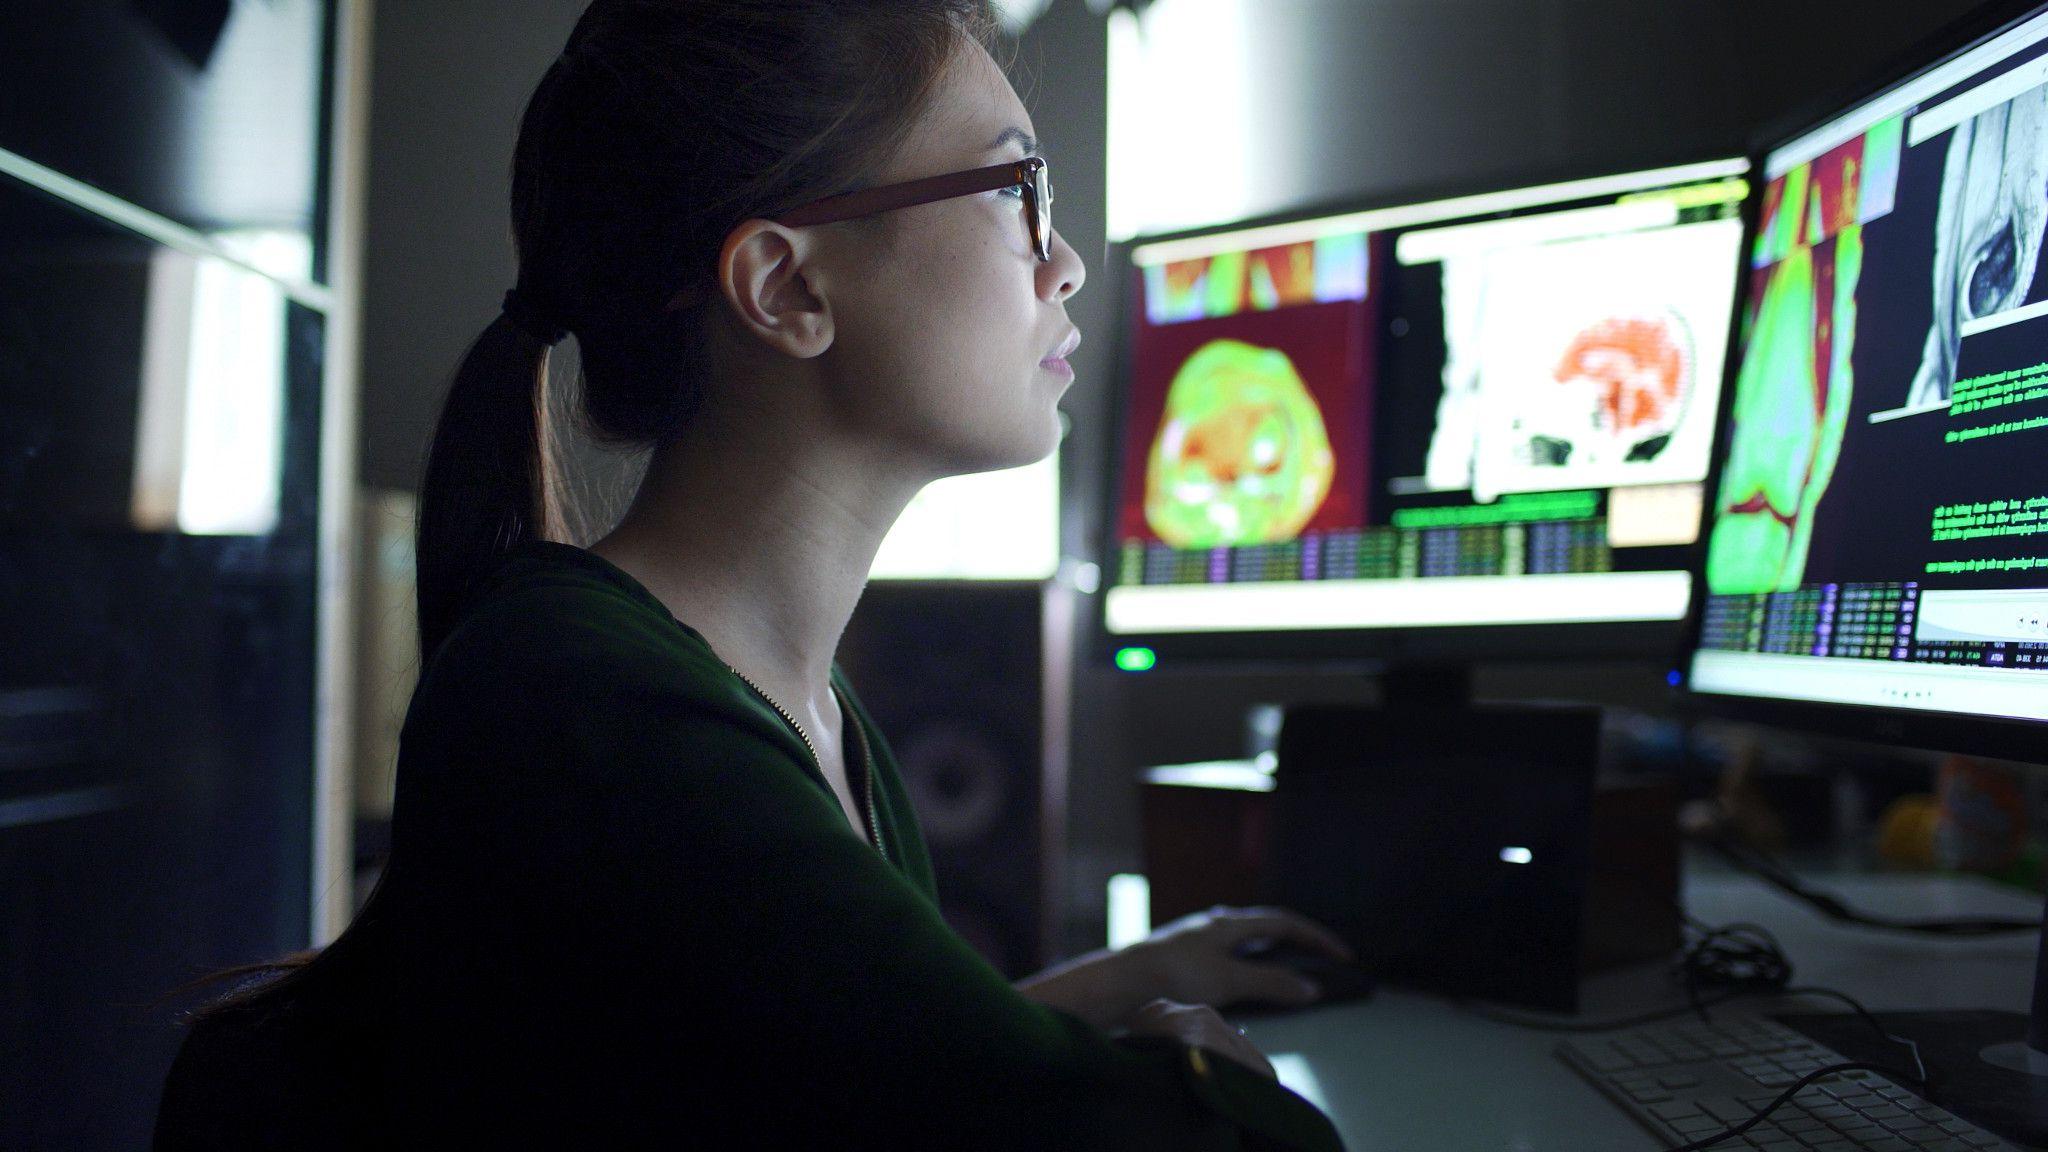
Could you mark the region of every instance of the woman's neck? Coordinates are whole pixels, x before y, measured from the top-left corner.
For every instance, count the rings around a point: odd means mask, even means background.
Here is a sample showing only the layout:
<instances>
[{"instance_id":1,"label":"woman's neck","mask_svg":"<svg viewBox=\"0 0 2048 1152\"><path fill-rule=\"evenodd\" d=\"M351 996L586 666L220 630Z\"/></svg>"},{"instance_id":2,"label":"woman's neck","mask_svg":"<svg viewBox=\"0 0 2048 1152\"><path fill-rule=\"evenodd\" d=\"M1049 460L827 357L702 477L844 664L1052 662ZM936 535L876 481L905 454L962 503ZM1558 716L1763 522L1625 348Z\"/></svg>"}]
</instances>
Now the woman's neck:
<instances>
[{"instance_id":1,"label":"woman's neck","mask_svg":"<svg viewBox=\"0 0 2048 1152\"><path fill-rule=\"evenodd\" d=\"M882 538L922 483L859 458L836 439L755 414L722 422L707 411L684 439L655 451L633 505L615 530L590 549L628 572L667 606L677 619L702 633L715 651L820 734L837 730L829 674L841 636L858 601Z\"/></svg>"}]
</instances>

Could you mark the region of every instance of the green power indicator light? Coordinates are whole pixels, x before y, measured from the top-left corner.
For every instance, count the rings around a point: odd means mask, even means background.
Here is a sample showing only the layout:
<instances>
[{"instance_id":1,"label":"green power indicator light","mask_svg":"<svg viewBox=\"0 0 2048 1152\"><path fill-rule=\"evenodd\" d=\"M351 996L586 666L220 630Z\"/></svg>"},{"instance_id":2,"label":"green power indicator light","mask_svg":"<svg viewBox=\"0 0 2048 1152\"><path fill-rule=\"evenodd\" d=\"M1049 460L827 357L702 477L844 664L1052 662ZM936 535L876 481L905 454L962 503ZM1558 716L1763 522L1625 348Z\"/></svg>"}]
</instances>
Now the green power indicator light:
<instances>
[{"instance_id":1,"label":"green power indicator light","mask_svg":"<svg viewBox=\"0 0 2048 1152\"><path fill-rule=\"evenodd\" d=\"M1151 670L1157 664L1157 657L1153 649L1142 647L1125 647L1116 652L1115 661L1118 669L1128 672L1142 672Z\"/></svg>"}]
</instances>

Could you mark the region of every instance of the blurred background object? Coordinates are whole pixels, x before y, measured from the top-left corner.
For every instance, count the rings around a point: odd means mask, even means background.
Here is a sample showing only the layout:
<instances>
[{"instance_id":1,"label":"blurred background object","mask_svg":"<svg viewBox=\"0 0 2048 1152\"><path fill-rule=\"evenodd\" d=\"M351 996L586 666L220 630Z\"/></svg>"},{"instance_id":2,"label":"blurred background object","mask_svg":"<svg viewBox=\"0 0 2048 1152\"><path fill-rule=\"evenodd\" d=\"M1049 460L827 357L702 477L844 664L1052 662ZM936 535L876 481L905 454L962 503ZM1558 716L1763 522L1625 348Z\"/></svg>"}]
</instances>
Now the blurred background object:
<instances>
[{"instance_id":1,"label":"blurred background object","mask_svg":"<svg viewBox=\"0 0 2048 1152\"><path fill-rule=\"evenodd\" d=\"M131 1148L146 1145L162 1074L180 1037L166 996L196 974L326 940L348 918L352 493L367 6L323 0L82 0L0 8L0 635L0 976L0 1148Z\"/></svg>"}]
</instances>

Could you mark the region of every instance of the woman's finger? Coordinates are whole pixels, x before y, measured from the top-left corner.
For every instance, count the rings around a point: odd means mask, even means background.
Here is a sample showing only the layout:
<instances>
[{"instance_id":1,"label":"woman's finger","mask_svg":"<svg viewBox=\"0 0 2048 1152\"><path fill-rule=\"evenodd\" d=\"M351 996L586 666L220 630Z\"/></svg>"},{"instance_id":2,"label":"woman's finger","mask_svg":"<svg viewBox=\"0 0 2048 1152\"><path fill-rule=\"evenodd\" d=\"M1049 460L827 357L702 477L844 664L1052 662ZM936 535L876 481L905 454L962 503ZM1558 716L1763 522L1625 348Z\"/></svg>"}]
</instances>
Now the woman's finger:
<instances>
[{"instance_id":1,"label":"woman's finger","mask_svg":"<svg viewBox=\"0 0 2048 1152\"><path fill-rule=\"evenodd\" d=\"M1184 1003L1161 998L1144 1003L1126 1025L1133 1034L1171 1034L1185 1042L1239 1062L1267 1077L1277 1079L1277 1074L1256 1045L1247 1038L1243 1030L1232 1025L1210 1006Z\"/></svg>"},{"instance_id":2,"label":"woman's finger","mask_svg":"<svg viewBox=\"0 0 2048 1152\"><path fill-rule=\"evenodd\" d=\"M1223 1056L1237 1061L1270 1079L1277 1080L1277 1072L1261 1051L1241 1031L1221 1038L1227 1044L1227 1048L1211 1048Z\"/></svg>"}]
</instances>

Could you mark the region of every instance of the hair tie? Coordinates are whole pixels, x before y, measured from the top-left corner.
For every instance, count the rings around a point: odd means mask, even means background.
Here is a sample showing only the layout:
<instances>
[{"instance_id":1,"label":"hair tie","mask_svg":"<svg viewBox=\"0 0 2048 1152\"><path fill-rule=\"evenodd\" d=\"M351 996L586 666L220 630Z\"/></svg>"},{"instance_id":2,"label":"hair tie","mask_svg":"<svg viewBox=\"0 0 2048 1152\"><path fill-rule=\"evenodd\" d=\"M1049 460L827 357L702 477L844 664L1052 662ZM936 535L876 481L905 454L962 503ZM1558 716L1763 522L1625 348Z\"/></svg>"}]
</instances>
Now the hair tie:
<instances>
[{"instance_id":1,"label":"hair tie","mask_svg":"<svg viewBox=\"0 0 2048 1152\"><path fill-rule=\"evenodd\" d=\"M516 287L506 292L501 305L502 312L516 327L544 345L555 345L568 334L568 329L557 320L545 314L544 310Z\"/></svg>"}]
</instances>

